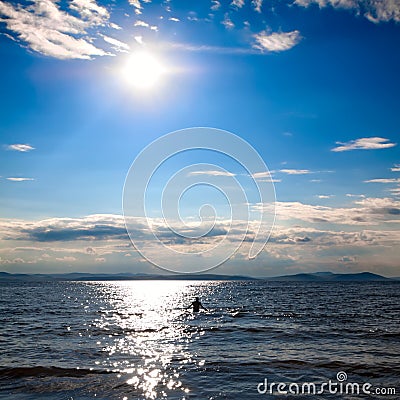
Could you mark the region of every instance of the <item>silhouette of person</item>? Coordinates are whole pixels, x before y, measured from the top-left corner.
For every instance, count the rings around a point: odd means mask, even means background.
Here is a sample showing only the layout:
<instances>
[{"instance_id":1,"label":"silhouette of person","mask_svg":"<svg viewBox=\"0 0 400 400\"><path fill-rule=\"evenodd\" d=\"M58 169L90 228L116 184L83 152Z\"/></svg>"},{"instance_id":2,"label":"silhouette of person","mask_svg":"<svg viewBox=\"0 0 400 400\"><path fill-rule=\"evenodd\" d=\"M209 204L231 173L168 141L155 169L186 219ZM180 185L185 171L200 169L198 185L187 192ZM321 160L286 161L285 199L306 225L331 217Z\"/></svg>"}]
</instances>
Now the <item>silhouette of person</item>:
<instances>
[{"instance_id":1,"label":"silhouette of person","mask_svg":"<svg viewBox=\"0 0 400 400\"><path fill-rule=\"evenodd\" d=\"M205 308L200 301L198 297L196 297L194 302L192 302L191 306L187 307L188 308L193 307L193 312L199 312L201 307L204 311L208 311L209 310Z\"/></svg>"}]
</instances>

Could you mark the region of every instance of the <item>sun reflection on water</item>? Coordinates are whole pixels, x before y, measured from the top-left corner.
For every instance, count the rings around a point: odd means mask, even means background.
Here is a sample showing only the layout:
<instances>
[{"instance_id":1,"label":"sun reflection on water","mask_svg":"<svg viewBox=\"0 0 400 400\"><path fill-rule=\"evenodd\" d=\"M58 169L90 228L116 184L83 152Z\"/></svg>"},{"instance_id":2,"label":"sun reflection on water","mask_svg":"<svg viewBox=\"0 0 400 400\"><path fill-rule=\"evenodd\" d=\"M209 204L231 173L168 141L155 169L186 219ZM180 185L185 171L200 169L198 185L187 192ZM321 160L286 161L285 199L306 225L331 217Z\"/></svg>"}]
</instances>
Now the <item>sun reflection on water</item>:
<instances>
[{"instance_id":1,"label":"sun reflection on water","mask_svg":"<svg viewBox=\"0 0 400 400\"><path fill-rule=\"evenodd\" d=\"M167 397L169 392L181 391L183 397L191 391L181 380L181 370L190 366L194 368L204 366L204 361L198 357L191 344L205 332L200 327L192 326L195 316L186 309L192 303L194 295L206 299L215 283L207 282L169 281L120 281L118 282L97 282L89 284L95 285L102 302L98 317L93 322L91 329L97 333L97 342L104 356L102 366L118 373L124 384L129 385L134 393L148 399Z\"/></svg>"}]
</instances>

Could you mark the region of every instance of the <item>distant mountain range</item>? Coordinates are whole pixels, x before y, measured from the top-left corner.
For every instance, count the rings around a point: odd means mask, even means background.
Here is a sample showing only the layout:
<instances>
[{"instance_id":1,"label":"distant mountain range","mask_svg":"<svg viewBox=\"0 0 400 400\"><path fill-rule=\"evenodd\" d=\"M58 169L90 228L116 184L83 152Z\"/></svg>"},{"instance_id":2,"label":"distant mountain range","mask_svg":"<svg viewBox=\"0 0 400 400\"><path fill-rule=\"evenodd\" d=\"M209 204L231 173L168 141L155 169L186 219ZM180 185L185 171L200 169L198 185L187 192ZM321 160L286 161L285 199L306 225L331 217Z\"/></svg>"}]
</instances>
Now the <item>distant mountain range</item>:
<instances>
[{"instance_id":1,"label":"distant mountain range","mask_svg":"<svg viewBox=\"0 0 400 400\"><path fill-rule=\"evenodd\" d=\"M56 281L99 281L122 280L255 280L255 278L244 276L219 275L213 274L171 274L167 275L147 274L141 274L125 273L111 274L75 273L49 274L12 274L5 272L0 272L0 281Z\"/></svg>"},{"instance_id":2,"label":"distant mountain range","mask_svg":"<svg viewBox=\"0 0 400 400\"><path fill-rule=\"evenodd\" d=\"M318 272L314 273L301 273L293 275L287 275L269 278L267 280L278 281L296 281L319 282L323 281L326 282L334 282L357 281L387 281L398 280L398 278L389 278L376 274L368 272L354 273L339 274L330 272Z\"/></svg>"},{"instance_id":3,"label":"distant mountain range","mask_svg":"<svg viewBox=\"0 0 400 400\"><path fill-rule=\"evenodd\" d=\"M335 282L358 281L400 281L400 278L389 278L376 274L368 272L340 274L329 272L303 273L273 277L263 278L256 278L245 276L238 276L211 274L177 274L167 275L145 274L120 273L116 274L69 273L57 274L13 274L5 272L0 272L0 282L25 281L99 281L122 280L231 280L259 280L305 282Z\"/></svg>"}]
</instances>

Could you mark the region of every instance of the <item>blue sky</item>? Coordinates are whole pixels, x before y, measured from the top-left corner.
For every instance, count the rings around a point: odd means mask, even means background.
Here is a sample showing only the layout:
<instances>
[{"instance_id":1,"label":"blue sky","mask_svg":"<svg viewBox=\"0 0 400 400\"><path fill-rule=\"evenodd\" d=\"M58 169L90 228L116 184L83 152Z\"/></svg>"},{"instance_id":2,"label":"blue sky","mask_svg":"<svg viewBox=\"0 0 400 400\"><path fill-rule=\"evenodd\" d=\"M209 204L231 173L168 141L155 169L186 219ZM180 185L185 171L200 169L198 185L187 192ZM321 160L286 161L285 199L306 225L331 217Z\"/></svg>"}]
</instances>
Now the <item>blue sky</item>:
<instances>
[{"instance_id":1,"label":"blue sky","mask_svg":"<svg viewBox=\"0 0 400 400\"><path fill-rule=\"evenodd\" d=\"M390 276L399 276L400 154L400 117L398 111L400 87L400 5L397 1L330 0L200 2L139 0L108 2L81 0L56 2L46 0L20 3L0 1L0 45L1 59L0 188L1 269L11 272L106 271L159 272L137 255L124 232L121 204L122 190L126 174L134 158L152 141L172 131L195 126L209 126L233 132L250 143L259 153L272 172L277 199L277 220L270 242L256 260L246 260L247 249L240 251L216 272L266 276L305 271L330 270L341 272L368 270ZM165 71L152 88L140 88L124 80L123 69L132 55L145 51L157 58ZM191 204L186 204L186 214L192 211ZM234 221L239 232L241 221Z\"/></svg>"}]
</instances>

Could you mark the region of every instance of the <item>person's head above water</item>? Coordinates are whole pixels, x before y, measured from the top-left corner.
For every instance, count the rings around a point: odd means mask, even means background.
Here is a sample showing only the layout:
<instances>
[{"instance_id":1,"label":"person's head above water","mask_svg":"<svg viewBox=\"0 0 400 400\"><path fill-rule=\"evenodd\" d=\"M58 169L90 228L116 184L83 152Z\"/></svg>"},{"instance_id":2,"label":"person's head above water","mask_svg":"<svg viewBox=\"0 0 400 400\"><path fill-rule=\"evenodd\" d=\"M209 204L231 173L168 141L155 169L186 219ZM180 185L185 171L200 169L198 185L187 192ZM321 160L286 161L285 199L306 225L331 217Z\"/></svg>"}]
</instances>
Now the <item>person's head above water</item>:
<instances>
[{"instance_id":1,"label":"person's head above water","mask_svg":"<svg viewBox=\"0 0 400 400\"><path fill-rule=\"evenodd\" d=\"M198 301L199 301L199 297L195 297L195 300Z\"/></svg>"}]
</instances>

